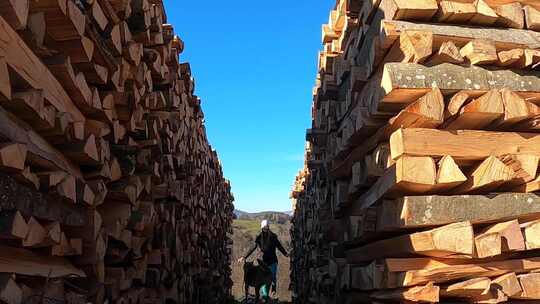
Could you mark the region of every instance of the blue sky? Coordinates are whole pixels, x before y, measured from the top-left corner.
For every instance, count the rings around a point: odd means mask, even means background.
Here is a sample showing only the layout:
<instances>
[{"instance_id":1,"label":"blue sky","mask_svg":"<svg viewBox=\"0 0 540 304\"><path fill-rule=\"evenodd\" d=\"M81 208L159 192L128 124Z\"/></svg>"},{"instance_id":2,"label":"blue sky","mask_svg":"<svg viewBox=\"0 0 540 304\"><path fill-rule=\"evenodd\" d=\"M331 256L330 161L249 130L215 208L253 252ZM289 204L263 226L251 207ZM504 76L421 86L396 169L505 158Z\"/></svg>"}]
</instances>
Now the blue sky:
<instances>
[{"instance_id":1,"label":"blue sky","mask_svg":"<svg viewBox=\"0 0 540 304\"><path fill-rule=\"evenodd\" d=\"M303 154L305 142L305 129L310 127L311 93L316 74L317 53L321 47L321 25L327 21L329 12L335 2L331 0L215 1L164 0L167 10L168 22L174 25L176 33L185 41L185 51L180 57L182 62L189 61L196 81L196 94L202 98L209 141L218 152L227 178L231 180L237 209L251 212L269 210L286 211L291 209L289 194L296 173L303 165Z\"/></svg>"}]
</instances>

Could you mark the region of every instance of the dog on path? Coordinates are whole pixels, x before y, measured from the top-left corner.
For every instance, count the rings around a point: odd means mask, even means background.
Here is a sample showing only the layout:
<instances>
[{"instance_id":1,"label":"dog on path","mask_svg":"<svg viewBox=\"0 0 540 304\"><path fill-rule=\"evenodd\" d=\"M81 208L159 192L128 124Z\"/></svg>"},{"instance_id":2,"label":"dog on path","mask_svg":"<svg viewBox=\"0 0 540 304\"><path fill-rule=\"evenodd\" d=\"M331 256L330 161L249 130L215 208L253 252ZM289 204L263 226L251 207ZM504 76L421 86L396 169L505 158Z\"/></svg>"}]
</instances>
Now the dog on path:
<instances>
[{"instance_id":1,"label":"dog on path","mask_svg":"<svg viewBox=\"0 0 540 304\"><path fill-rule=\"evenodd\" d=\"M253 262L245 262L243 267L244 273L245 298L248 299L249 293L249 287L255 287L255 295L258 302L260 295L260 289L265 285L268 287L270 287L272 283L272 274L270 269L263 261L259 259L256 266Z\"/></svg>"}]
</instances>

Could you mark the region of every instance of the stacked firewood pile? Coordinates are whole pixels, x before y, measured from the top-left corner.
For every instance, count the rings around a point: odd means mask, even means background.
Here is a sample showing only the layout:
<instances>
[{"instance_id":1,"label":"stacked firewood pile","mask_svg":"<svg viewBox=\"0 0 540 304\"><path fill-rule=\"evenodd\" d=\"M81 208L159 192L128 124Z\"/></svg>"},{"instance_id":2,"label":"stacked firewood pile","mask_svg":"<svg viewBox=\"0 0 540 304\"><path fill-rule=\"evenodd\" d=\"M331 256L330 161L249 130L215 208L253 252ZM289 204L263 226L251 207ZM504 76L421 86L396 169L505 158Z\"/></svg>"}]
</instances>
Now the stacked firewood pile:
<instances>
[{"instance_id":1,"label":"stacked firewood pile","mask_svg":"<svg viewBox=\"0 0 540 304\"><path fill-rule=\"evenodd\" d=\"M338 0L322 33L324 48L319 57L319 73L314 91L312 128L308 130L305 167L297 178L292 194L296 208L293 232L294 246L292 278L297 303L453 302L496 303L540 299L540 197L536 194L540 189L540 73L540 2L531 0Z\"/></svg>"},{"instance_id":2,"label":"stacked firewood pile","mask_svg":"<svg viewBox=\"0 0 540 304\"><path fill-rule=\"evenodd\" d=\"M195 86L189 64L178 61L184 46L168 23L162 0L0 0L0 238L0 303L26 303L221 303L230 293L230 239L233 205L229 182L224 179L217 153L208 145L200 99L194 93Z\"/></svg>"}]
</instances>

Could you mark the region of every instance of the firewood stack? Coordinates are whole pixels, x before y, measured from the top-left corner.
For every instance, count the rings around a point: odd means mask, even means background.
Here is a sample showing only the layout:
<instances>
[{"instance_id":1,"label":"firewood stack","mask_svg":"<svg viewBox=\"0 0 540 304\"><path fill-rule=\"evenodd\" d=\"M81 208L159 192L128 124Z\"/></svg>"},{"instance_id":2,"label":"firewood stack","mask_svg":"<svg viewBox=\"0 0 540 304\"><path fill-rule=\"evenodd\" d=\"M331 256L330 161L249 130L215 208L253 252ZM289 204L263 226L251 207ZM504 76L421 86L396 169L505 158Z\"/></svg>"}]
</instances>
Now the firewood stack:
<instances>
[{"instance_id":1,"label":"firewood stack","mask_svg":"<svg viewBox=\"0 0 540 304\"><path fill-rule=\"evenodd\" d=\"M319 57L319 72L314 90L312 128L308 130L305 166L296 180L292 195L296 207L293 230L292 285L297 303L463 302L474 303L498 303L540 299L540 197L536 194L540 189L540 72L540 0L338 0L322 33L324 48Z\"/></svg>"},{"instance_id":2,"label":"firewood stack","mask_svg":"<svg viewBox=\"0 0 540 304\"><path fill-rule=\"evenodd\" d=\"M167 20L162 0L0 0L0 238L0 302L10 304L29 303L221 303L230 293L230 239L233 205L230 184L225 179L216 153L208 144L200 100L194 93L195 84L188 63L180 63L178 56L185 47Z\"/></svg>"}]
</instances>

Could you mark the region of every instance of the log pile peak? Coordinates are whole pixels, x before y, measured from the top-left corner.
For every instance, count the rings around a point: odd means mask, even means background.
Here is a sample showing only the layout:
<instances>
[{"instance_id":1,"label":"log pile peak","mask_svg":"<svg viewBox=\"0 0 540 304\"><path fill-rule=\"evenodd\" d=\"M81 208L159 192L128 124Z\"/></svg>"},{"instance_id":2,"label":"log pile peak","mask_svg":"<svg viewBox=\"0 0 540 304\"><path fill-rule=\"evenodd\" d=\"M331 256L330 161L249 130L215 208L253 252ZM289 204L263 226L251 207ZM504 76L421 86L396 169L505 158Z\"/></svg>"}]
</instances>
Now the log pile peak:
<instances>
[{"instance_id":1,"label":"log pile peak","mask_svg":"<svg viewBox=\"0 0 540 304\"><path fill-rule=\"evenodd\" d=\"M224 177L217 154L208 143L200 98L195 95L195 85L189 63L182 63L179 58L185 46L169 23L162 0L0 0L0 303L58 303L80 304L93 303L222 303L228 298L232 284L230 264L233 203L230 184Z\"/></svg>"}]
</instances>

